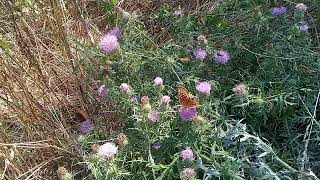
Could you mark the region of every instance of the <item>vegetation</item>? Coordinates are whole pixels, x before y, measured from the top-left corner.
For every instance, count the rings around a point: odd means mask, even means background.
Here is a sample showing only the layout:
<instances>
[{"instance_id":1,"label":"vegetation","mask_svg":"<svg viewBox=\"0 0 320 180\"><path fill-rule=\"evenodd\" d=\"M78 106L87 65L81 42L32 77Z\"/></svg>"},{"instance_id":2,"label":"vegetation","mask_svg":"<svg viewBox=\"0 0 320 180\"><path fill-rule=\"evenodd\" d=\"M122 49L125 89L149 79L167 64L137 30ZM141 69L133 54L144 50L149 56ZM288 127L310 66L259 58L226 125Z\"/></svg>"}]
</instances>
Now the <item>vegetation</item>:
<instances>
[{"instance_id":1,"label":"vegetation","mask_svg":"<svg viewBox=\"0 0 320 180\"><path fill-rule=\"evenodd\" d=\"M320 3L316 0L273 2L266 0L225 1L190 1L183 4L169 3L160 4L108 1L70 3L62 1L22 1L18 3L3 2L4 15L1 42L1 112L1 136L0 151L3 164L2 174L4 179L55 177L66 179L317 179L320 175L318 144L319 140L320 55L319 47Z\"/></svg>"}]
</instances>

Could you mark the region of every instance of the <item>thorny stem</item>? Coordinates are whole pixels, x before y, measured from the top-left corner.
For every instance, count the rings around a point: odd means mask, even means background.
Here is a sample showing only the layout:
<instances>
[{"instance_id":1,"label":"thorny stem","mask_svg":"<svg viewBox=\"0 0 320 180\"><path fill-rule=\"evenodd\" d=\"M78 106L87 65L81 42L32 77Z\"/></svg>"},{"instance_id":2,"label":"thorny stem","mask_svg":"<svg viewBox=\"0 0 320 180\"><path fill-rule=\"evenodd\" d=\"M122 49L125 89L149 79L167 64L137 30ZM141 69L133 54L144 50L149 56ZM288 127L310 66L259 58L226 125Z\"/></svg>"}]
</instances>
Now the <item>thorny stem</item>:
<instances>
[{"instance_id":1,"label":"thorny stem","mask_svg":"<svg viewBox=\"0 0 320 180\"><path fill-rule=\"evenodd\" d=\"M148 152L149 150L149 156L148 160L149 160L152 166L154 166L155 165L154 160L151 153L151 146L150 141L148 138L149 142L148 144L149 144ZM154 180L155 178L156 180L155 172L153 167L151 167Z\"/></svg>"}]
</instances>

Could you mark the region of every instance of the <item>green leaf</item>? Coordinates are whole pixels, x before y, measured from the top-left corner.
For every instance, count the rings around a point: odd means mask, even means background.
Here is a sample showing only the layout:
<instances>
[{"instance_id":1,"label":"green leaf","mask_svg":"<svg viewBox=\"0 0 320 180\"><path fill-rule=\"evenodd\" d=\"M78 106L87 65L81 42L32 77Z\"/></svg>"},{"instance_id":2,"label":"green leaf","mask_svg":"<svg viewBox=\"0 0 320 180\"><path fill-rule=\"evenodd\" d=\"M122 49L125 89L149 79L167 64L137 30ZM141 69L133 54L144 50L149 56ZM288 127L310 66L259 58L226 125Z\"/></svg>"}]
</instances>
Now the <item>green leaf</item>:
<instances>
[{"instance_id":1,"label":"green leaf","mask_svg":"<svg viewBox=\"0 0 320 180\"><path fill-rule=\"evenodd\" d=\"M116 6L118 2L118 0L111 0L113 5Z\"/></svg>"},{"instance_id":2,"label":"green leaf","mask_svg":"<svg viewBox=\"0 0 320 180\"><path fill-rule=\"evenodd\" d=\"M219 21L219 20L216 16L212 15L208 15L207 18L207 25L210 26L216 26Z\"/></svg>"},{"instance_id":3,"label":"green leaf","mask_svg":"<svg viewBox=\"0 0 320 180\"><path fill-rule=\"evenodd\" d=\"M227 22L222 20L223 21L218 22L217 24L217 28L221 29L219 30L224 30L227 26Z\"/></svg>"}]
</instances>

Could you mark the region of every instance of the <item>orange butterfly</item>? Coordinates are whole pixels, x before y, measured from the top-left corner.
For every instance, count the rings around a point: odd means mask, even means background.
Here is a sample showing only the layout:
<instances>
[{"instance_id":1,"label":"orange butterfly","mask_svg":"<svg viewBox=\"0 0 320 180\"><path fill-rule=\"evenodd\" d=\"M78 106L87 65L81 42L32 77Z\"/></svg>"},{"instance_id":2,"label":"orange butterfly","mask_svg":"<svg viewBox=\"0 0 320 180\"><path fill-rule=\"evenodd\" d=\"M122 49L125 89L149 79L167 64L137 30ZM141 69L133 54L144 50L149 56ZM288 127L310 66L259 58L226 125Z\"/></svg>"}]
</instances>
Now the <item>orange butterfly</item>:
<instances>
[{"instance_id":1,"label":"orange butterfly","mask_svg":"<svg viewBox=\"0 0 320 180\"><path fill-rule=\"evenodd\" d=\"M183 108L193 108L199 106L199 102L198 101L185 87L181 86L178 88L178 92L180 104Z\"/></svg>"}]
</instances>

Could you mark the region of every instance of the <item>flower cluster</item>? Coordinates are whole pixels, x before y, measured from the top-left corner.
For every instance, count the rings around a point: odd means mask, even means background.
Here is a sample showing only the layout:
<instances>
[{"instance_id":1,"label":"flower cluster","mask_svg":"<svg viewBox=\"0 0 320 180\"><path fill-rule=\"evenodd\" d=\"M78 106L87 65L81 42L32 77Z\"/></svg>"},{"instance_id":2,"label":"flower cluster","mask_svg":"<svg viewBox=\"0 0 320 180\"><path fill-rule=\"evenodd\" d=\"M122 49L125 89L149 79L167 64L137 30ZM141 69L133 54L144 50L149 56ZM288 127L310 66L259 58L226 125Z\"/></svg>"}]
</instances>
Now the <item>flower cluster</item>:
<instances>
[{"instance_id":1,"label":"flower cluster","mask_svg":"<svg viewBox=\"0 0 320 180\"><path fill-rule=\"evenodd\" d=\"M308 32L308 31L310 27L306 24L301 24L303 25L299 25L299 30L302 32Z\"/></svg>"},{"instance_id":2,"label":"flower cluster","mask_svg":"<svg viewBox=\"0 0 320 180\"><path fill-rule=\"evenodd\" d=\"M283 6L277 6L279 7L274 7L272 10L272 16L276 17L281 16L282 16L286 15L288 11L287 7ZM296 4L295 8L297 12L303 12L307 11L307 7L306 5L302 3L297 3L299 4Z\"/></svg>"},{"instance_id":3,"label":"flower cluster","mask_svg":"<svg viewBox=\"0 0 320 180\"><path fill-rule=\"evenodd\" d=\"M75 178L73 176L65 167L61 166L63 167L58 167L57 172L59 179L66 180L71 180Z\"/></svg>"},{"instance_id":4,"label":"flower cluster","mask_svg":"<svg viewBox=\"0 0 320 180\"><path fill-rule=\"evenodd\" d=\"M231 59L231 56L229 52L224 50L218 50L220 51L216 51L213 57L213 60L218 64L224 64L228 63ZM201 49L197 49L193 52L193 56L194 54L195 59L202 61L208 56L208 54L205 50L200 48Z\"/></svg>"},{"instance_id":5,"label":"flower cluster","mask_svg":"<svg viewBox=\"0 0 320 180\"><path fill-rule=\"evenodd\" d=\"M187 167L183 169L180 174L181 179L188 180L193 180L191 179L195 178L196 174L195 170L193 168ZM180 152L180 154L182 158L183 162L184 161L192 162L190 161L194 160L194 155L192 150L189 147L185 149Z\"/></svg>"},{"instance_id":6,"label":"flower cluster","mask_svg":"<svg viewBox=\"0 0 320 180\"><path fill-rule=\"evenodd\" d=\"M134 108L133 117L142 125L135 128L144 133L148 139L149 152L151 155L160 153L167 148L166 139L169 133L163 132L164 127L170 127L172 121L179 120L176 131L180 131L180 128L190 127L192 128L201 126L206 122L209 127L209 115L205 121L207 111L211 109L207 106L214 106L217 101L217 96L224 93L233 94L230 98L235 98L242 100L252 98L249 94L249 88L247 84L242 83L235 85L227 91L219 92L215 83L211 78L219 75L220 71L205 76L197 75L192 79L187 77L180 80L189 83L195 81L193 88L197 91L194 96L187 92L185 94L178 92L179 97L172 95L172 91L168 90L170 79L164 79L171 76L165 76L159 77L160 70L157 75L155 73L149 83L146 83L142 86L150 86L146 89L152 88L153 92L151 93L144 91L139 92L134 89L138 83L130 84L129 82L121 84L118 88L118 94L120 91L122 101L124 99L127 105ZM208 44L208 40L206 36L201 35L196 39L198 40L197 47L191 50L192 54L187 58L179 58L183 62L188 62L192 57L198 61L200 69L203 65L202 61L210 60L216 64L215 68L224 66L232 61L237 52L232 52L223 48L211 50ZM176 161L181 161L180 178L188 180L196 179L197 172L202 170L194 165L200 154L200 150L194 148L192 143L182 141L175 145L175 148L183 144L182 150L178 152L179 156ZM109 142L94 147L97 155L105 159L110 160L114 159L118 154L118 150L124 149L129 142L127 135L121 133L115 138L116 144ZM104 35L100 43L101 50L107 53L111 53L120 48L120 41L122 34L122 29L115 28ZM273 7L268 13L273 16L272 21L281 20L288 12L288 8L284 6ZM80 125L80 131L85 134L90 132L93 128L93 123L88 119ZM108 97L111 92L106 85L101 85L97 92L100 97ZM296 5L296 14L300 15L307 11L307 7L301 3ZM303 32L308 32L309 26L305 23L300 22L294 27ZM183 12L180 8L173 13L180 18L174 18L180 20L184 19ZM177 77L184 73L177 72ZM196 68L191 67L190 73ZM174 102L180 100L180 104ZM182 98L186 99L185 104ZM198 132L198 129L191 132ZM208 102L201 103L203 100ZM166 95L167 93L173 96ZM202 80L198 81L201 77Z\"/></svg>"}]
</instances>

